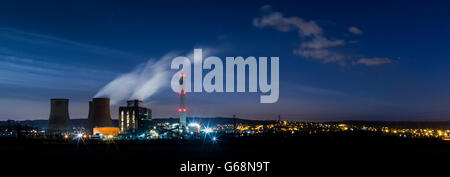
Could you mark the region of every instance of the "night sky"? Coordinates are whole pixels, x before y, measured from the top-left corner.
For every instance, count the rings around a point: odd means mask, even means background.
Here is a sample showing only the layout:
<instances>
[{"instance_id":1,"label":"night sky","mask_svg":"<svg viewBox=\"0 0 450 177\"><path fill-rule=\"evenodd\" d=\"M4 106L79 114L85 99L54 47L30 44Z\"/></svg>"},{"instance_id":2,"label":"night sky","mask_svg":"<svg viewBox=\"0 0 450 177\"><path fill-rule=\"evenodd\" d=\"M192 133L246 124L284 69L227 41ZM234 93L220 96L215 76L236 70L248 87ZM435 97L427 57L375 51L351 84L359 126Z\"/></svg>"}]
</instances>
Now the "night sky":
<instances>
[{"instance_id":1,"label":"night sky","mask_svg":"<svg viewBox=\"0 0 450 177\"><path fill-rule=\"evenodd\" d=\"M193 52L194 48L210 49L213 54L223 59L227 56L280 56L280 97L276 104L259 104L260 93L188 93L187 100L189 117L225 116L230 117L234 114L241 118L256 119L276 119L279 113L283 119L292 119L314 121L351 119L372 120L450 120L450 4L443 1L341 1L221 1L167 1L160 3L134 1L121 2L105 1L77 1L0 1L0 120L48 119L50 98L61 97L70 99L70 118L87 118L88 102L100 89L120 75L131 71L139 65L151 61L155 61L170 52L186 55ZM154 117L176 117L179 98L167 85L143 102L152 109ZM124 102L111 107L112 118L117 118L118 106L126 104Z\"/></svg>"}]
</instances>

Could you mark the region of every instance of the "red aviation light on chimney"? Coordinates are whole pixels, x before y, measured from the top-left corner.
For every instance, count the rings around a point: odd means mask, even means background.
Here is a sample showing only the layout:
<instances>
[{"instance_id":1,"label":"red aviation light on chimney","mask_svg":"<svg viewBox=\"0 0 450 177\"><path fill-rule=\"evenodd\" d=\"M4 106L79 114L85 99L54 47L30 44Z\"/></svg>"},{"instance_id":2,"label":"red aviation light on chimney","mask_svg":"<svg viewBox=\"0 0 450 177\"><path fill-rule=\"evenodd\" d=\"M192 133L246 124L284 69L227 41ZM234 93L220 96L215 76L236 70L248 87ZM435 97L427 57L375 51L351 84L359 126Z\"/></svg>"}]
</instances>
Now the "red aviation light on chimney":
<instances>
[{"instance_id":1,"label":"red aviation light on chimney","mask_svg":"<svg viewBox=\"0 0 450 177\"><path fill-rule=\"evenodd\" d=\"M183 112L186 112L188 110L185 108L184 107Z\"/></svg>"},{"instance_id":2,"label":"red aviation light on chimney","mask_svg":"<svg viewBox=\"0 0 450 177\"><path fill-rule=\"evenodd\" d=\"M178 112L182 112L182 109L180 108L179 107Z\"/></svg>"}]
</instances>

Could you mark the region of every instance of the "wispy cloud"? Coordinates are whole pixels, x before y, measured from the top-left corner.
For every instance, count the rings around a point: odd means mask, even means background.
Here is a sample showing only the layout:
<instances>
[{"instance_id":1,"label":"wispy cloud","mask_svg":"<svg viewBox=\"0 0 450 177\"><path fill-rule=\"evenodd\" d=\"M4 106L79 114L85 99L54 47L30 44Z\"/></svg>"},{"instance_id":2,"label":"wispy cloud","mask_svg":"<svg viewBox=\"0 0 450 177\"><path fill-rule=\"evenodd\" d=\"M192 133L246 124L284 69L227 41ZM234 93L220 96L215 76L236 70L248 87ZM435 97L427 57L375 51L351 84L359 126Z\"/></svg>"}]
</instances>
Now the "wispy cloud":
<instances>
[{"instance_id":1,"label":"wispy cloud","mask_svg":"<svg viewBox=\"0 0 450 177\"><path fill-rule=\"evenodd\" d=\"M34 59L5 55L0 54L0 62L6 65L11 69L19 69L24 72L31 71L53 74L57 75L64 74L63 76L67 76L66 74L67 72L76 74L82 76L92 76L92 74L98 75L102 75L106 74L109 75L114 73L112 72L101 70L90 68L84 68L73 66L47 62ZM78 72L80 73L73 73Z\"/></svg>"},{"instance_id":2,"label":"wispy cloud","mask_svg":"<svg viewBox=\"0 0 450 177\"><path fill-rule=\"evenodd\" d=\"M311 20L306 20L300 17L293 16L291 17L285 17L281 12L273 11L271 5L266 5L260 8L263 16L253 19L253 25L258 28L270 27L282 32L290 32L294 31L297 32L301 41L301 45L296 49L293 50L293 54L308 58L319 60L323 63L338 63L343 66L355 59L353 56L347 56L338 50L339 48L347 45L345 44L352 44L356 43L355 40L336 39L325 35L325 29L318 25L317 21ZM349 32L360 35L363 33L359 28L353 26L348 28ZM372 66L375 64L366 64L366 66ZM359 64L358 61L355 62Z\"/></svg>"},{"instance_id":3,"label":"wispy cloud","mask_svg":"<svg viewBox=\"0 0 450 177\"><path fill-rule=\"evenodd\" d=\"M353 26L349 28L349 32L353 33L354 34L361 35L363 32L358 28Z\"/></svg>"},{"instance_id":4,"label":"wispy cloud","mask_svg":"<svg viewBox=\"0 0 450 177\"><path fill-rule=\"evenodd\" d=\"M304 20L303 18L292 16L294 17L285 17L281 12L271 11L271 6L264 6L260 9L265 13L262 17L253 19L253 25L258 28L269 27L275 28L279 31L284 32L297 31L302 41L301 46L293 51L294 54L309 58L318 59L325 63L332 62L337 62L343 59L343 55L329 49L331 48L345 45L345 40L332 40L324 36L324 29L317 24L317 22Z\"/></svg>"},{"instance_id":5,"label":"wispy cloud","mask_svg":"<svg viewBox=\"0 0 450 177\"><path fill-rule=\"evenodd\" d=\"M15 57L15 56L0 55L0 83L6 85L12 85L39 88L53 88L77 90L81 90L96 87L101 80L115 75L113 72L85 68L81 68L59 64L33 60L32 59Z\"/></svg>"},{"instance_id":6,"label":"wispy cloud","mask_svg":"<svg viewBox=\"0 0 450 177\"><path fill-rule=\"evenodd\" d=\"M99 55L112 56L133 57L137 57L129 53L114 49L83 43L63 38L53 36L30 32L23 31L11 28L0 28L0 40L8 40L17 42L22 43L26 43L29 45L36 45L40 47L46 48L57 49L64 49L82 52L85 53L93 53Z\"/></svg>"},{"instance_id":7,"label":"wispy cloud","mask_svg":"<svg viewBox=\"0 0 450 177\"><path fill-rule=\"evenodd\" d=\"M357 65L360 65L373 66L387 64L392 63L392 60L389 58L361 58L351 64Z\"/></svg>"},{"instance_id":8,"label":"wispy cloud","mask_svg":"<svg viewBox=\"0 0 450 177\"><path fill-rule=\"evenodd\" d=\"M86 61L96 62L79 56L89 56L107 59L130 57L134 55L122 51L86 44L52 36L28 32L7 28L0 28L0 43L5 44L0 47L0 83L4 85L9 85L38 88L82 90L91 89L97 87L103 80L107 80L116 75L115 73L107 70L101 69L94 64L91 68ZM67 63L67 57L70 58L79 62ZM70 53L65 53L70 50Z\"/></svg>"}]
</instances>

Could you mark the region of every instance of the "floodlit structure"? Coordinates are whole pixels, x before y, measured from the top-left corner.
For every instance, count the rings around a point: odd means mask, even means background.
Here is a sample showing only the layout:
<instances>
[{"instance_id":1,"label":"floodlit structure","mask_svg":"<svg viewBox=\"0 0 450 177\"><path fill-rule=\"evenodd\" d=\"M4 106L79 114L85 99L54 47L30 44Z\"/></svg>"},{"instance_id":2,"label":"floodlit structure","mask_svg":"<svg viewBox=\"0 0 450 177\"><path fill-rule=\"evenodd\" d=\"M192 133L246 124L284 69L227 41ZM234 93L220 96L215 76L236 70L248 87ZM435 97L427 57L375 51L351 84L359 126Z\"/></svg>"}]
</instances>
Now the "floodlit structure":
<instances>
[{"instance_id":1,"label":"floodlit structure","mask_svg":"<svg viewBox=\"0 0 450 177\"><path fill-rule=\"evenodd\" d=\"M141 106L143 101L135 99L137 100L131 100L127 101L127 106L125 106L119 107L119 126L120 132L121 134L132 133L136 133L150 129L149 128L151 123L152 113L152 109Z\"/></svg>"},{"instance_id":2,"label":"floodlit structure","mask_svg":"<svg viewBox=\"0 0 450 177\"><path fill-rule=\"evenodd\" d=\"M92 134L93 128L100 127L112 127L113 125L110 113L110 99L108 98L93 98L92 102L89 102L89 112L87 126L86 124L86 129L87 133Z\"/></svg>"},{"instance_id":3,"label":"floodlit structure","mask_svg":"<svg viewBox=\"0 0 450 177\"><path fill-rule=\"evenodd\" d=\"M106 136L117 136L119 133L119 128L115 127L95 127L97 128L93 128L93 133L94 135L99 134Z\"/></svg>"},{"instance_id":4,"label":"floodlit structure","mask_svg":"<svg viewBox=\"0 0 450 177\"><path fill-rule=\"evenodd\" d=\"M186 110L187 112L185 100L186 99L185 82L184 83L185 78L185 74L183 73L181 73L180 76L179 85L180 83L180 93L179 91L180 97L180 105L178 109L178 111L180 114L180 125L181 127L185 127L187 126L186 115Z\"/></svg>"},{"instance_id":5,"label":"floodlit structure","mask_svg":"<svg viewBox=\"0 0 450 177\"><path fill-rule=\"evenodd\" d=\"M71 131L72 129L72 125L70 121L68 109L68 105L69 99L58 98L54 98L52 99L51 100L51 105L49 119L46 132L49 134L59 134Z\"/></svg>"}]
</instances>

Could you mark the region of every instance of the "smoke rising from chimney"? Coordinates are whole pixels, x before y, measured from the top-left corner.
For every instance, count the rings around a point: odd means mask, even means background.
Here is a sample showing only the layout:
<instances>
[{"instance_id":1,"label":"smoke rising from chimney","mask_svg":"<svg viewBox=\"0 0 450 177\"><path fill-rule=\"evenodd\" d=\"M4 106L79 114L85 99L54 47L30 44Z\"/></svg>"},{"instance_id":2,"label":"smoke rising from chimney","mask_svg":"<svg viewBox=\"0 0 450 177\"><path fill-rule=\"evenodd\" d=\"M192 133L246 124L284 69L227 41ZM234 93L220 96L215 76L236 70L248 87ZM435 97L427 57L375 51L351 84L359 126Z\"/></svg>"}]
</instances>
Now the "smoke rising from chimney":
<instances>
[{"instance_id":1,"label":"smoke rising from chimney","mask_svg":"<svg viewBox=\"0 0 450 177\"><path fill-rule=\"evenodd\" d=\"M168 86L169 78L171 76L170 71L170 63L172 58L176 57L176 55L173 51L161 57L158 61L150 60L145 63L139 65L130 72L119 76L115 79L102 88L93 98L102 97L109 97L111 100L111 104L114 105L121 101L131 99L135 99L144 100L150 97L162 88Z\"/></svg>"},{"instance_id":2,"label":"smoke rising from chimney","mask_svg":"<svg viewBox=\"0 0 450 177\"><path fill-rule=\"evenodd\" d=\"M128 73L123 74L119 76L110 82L99 91L95 94L94 98L102 97L106 97L110 98L110 104L115 105L125 100L136 99L143 100L147 99L157 92L166 87L170 87L171 75L176 72L170 68L170 64L173 58L179 56L179 52L169 52L158 60L151 59L144 63L139 65ZM217 50L213 50L209 48L203 48L203 56L206 57L213 54L218 52ZM193 63L193 51L184 55L184 56L188 57Z\"/></svg>"}]
</instances>

